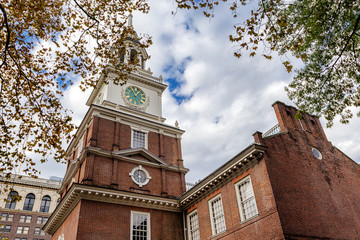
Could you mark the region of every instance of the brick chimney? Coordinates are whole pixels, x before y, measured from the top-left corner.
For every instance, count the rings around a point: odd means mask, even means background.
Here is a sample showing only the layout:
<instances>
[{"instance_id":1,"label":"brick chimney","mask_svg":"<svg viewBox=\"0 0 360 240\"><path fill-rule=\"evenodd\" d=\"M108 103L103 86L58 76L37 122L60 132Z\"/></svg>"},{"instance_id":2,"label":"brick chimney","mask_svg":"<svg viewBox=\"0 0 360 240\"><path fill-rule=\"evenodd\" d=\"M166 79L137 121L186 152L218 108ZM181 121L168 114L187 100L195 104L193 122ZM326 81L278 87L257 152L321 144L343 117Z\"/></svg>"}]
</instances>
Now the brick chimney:
<instances>
[{"instance_id":1,"label":"brick chimney","mask_svg":"<svg viewBox=\"0 0 360 240\"><path fill-rule=\"evenodd\" d=\"M272 105L275 111L276 116L281 129L281 132L295 130L303 131L311 134L321 139L328 140L322 127L318 117L311 115L307 113L301 113L301 118L299 119L295 118L298 111L295 107L287 105L279 101L277 101Z\"/></svg>"}]
</instances>

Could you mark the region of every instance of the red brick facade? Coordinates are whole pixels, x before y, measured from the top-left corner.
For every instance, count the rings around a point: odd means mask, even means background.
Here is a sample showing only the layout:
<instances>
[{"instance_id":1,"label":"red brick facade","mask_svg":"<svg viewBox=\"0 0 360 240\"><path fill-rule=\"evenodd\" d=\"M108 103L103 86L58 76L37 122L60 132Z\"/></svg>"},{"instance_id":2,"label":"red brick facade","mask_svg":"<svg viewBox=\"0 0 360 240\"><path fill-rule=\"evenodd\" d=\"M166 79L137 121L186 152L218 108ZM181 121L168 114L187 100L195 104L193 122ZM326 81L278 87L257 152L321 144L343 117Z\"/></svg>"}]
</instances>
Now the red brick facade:
<instances>
[{"instance_id":1,"label":"red brick facade","mask_svg":"<svg viewBox=\"0 0 360 240\"><path fill-rule=\"evenodd\" d=\"M245 239L296 239L300 240L311 239L360 239L360 192L353 188L360 185L360 166L335 147L327 140L318 118L304 113L299 121L296 117L297 110L280 102L273 104L281 132L264 137L258 132L253 135L256 143L267 147L262 159L248 166L244 165L234 174L223 177L223 182L210 182L207 178L198 184L204 189L212 188L212 190L197 196L194 189L194 200L189 199L190 194L185 194L182 198L187 214L197 209L200 239L222 239L226 240ZM258 212L258 215L246 221L241 222L235 184L250 175ZM226 231L216 235L212 234L211 218L209 200L217 194L221 194L226 226ZM313 147L321 152L322 159L316 158L312 151ZM186 204L185 197L194 203ZM220 170L211 175L215 176L220 173Z\"/></svg>"},{"instance_id":2,"label":"red brick facade","mask_svg":"<svg viewBox=\"0 0 360 240\"><path fill-rule=\"evenodd\" d=\"M136 207L113 204L86 200L82 200L76 207L63 225L63 227L66 231L60 229L53 235L53 239L58 239L60 233L64 233L64 239L91 240L95 240L104 239L108 240L129 239L130 233L130 227L131 211L136 211L150 213L151 239L174 240L183 240L183 234L182 215L181 213L176 213Z\"/></svg>"},{"instance_id":3,"label":"red brick facade","mask_svg":"<svg viewBox=\"0 0 360 240\"><path fill-rule=\"evenodd\" d=\"M303 113L301 120L296 120L294 116L298 110L278 102L274 106L279 122L283 124L281 134L262 139L260 143L269 147L265 156L264 156L284 234L287 239L360 239L360 191L355 190L354 186L360 186L360 166L335 147L327 140L318 118ZM312 152L312 148L318 149L322 155L322 159L317 159Z\"/></svg>"},{"instance_id":4,"label":"red brick facade","mask_svg":"<svg viewBox=\"0 0 360 240\"><path fill-rule=\"evenodd\" d=\"M131 191L139 187L133 182L129 176L129 172L139 164L127 162L120 158L103 156L96 153L88 153L74 175L74 182L121 190ZM109 152L117 151L131 148L131 127L128 125L98 117L94 117L85 134L86 136L84 144L84 148L89 146ZM150 195L179 197L185 190L184 173L171 171L156 167L147 167L152 179L149 184L138 190L142 190ZM178 167L183 167L181 151L178 145L178 139L149 131L148 136L148 150L153 154L164 160L167 164ZM139 155L132 155L129 157L142 160L147 161L146 157ZM77 147L72 155L72 159L76 158L78 154L78 148ZM67 185L67 190L71 186L71 182ZM67 193L63 190L62 197Z\"/></svg>"},{"instance_id":5,"label":"red brick facade","mask_svg":"<svg viewBox=\"0 0 360 240\"><path fill-rule=\"evenodd\" d=\"M123 123L112 119L108 116L102 117L94 114L91 118L85 117L82 126L83 132L74 141L79 141L83 140L82 145L74 142L67 172L60 192L63 200L58 209L57 214L61 215L61 220L54 220L48 224L53 224L53 239L126 239L130 238L131 218L131 210L150 214L151 239L167 239L171 240L182 239L184 230L182 212L176 199L185 191L185 174L188 170L183 167L179 136L183 133L180 129L142 119L143 123ZM132 127L145 129L146 133L147 148L132 149ZM151 178L146 185L140 186L135 183L130 175L133 169L140 166L145 169ZM84 190L80 190L78 201L72 197L75 192L74 183L79 188L93 189L86 196L80 195ZM109 188L112 192L111 196L102 197L102 192ZM89 116L96 106L93 105L89 111ZM67 202L77 205L68 208ZM139 207L142 203L147 203L147 207ZM115 111L113 115L119 115ZM166 224L167 228L163 228Z\"/></svg>"}]
</instances>

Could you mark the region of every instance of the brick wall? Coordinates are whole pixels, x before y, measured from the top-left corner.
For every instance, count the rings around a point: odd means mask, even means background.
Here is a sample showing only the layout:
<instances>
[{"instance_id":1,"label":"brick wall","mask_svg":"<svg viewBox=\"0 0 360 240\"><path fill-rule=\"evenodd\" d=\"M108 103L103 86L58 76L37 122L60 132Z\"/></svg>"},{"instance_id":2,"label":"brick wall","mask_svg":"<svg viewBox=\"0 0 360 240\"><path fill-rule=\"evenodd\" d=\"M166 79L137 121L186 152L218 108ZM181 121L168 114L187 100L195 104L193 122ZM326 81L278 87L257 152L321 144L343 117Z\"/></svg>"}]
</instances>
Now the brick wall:
<instances>
[{"instance_id":1,"label":"brick wall","mask_svg":"<svg viewBox=\"0 0 360 240\"><path fill-rule=\"evenodd\" d=\"M287 239L360 239L360 191L356 190L356 186L360 186L360 166L328 142L319 121L316 117L306 114L302 114L303 118L299 121L294 116L297 110L281 103L275 103L274 108L282 130L282 134L277 135L260 140L262 144L268 146L265 160L284 232ZM312 152L312 148L318 149L322 155L322 159L317 159Z\"/></svg>"},{"instance_id":2,"label":"brick wall","mask_svg":"<svg viewBox=\"0 0 360 240\"><path fill-rule=\"evenodd\" d=\"M272 239L283 239L279 217L277 213L275 202L273 195L271 186L264 161L260 161L248 170L240 174L235 178L220 188L216 189L213 193L207 195L195 205L188 208L187 213L197 208L199 223L200 235L201 239L220 239L224 240L247 239L255 240ZM247 221L241 222L239 209L236 195L235 184L239 181L243 179L250 174L259 215ZM222 201L224 212L226 227L227 230L223 233L217 236L212 236L211 224L208 201L221 192Z\"/></svg>"},{"instance_id":3,"label":"brick wall","mask_svg":"<svg viewBox=\"0 0 360 240\"><path fill-rule=\"evenodd\" d=\"M185 190L185 184L184 173L148 166L143 166L149 173L152 178L148 184L140 188L131 179L129 174L134 167L139 166L139 164L129 162L116 158L112 158L99 155L92 153L88 153L79 167L74 177L75 182L121 190L141 192L147 194L160 196L179 197ZM95 116L92 120L87 131L84 143L88 146L96 147L108 151L116 151L131 148L131 130L130 126L117 122ZM148 150L169 164L176 166L183 166L179 139L152 132L148 132ZM137 159L146 160L144 156L139 155L130 157ZM62 194L62 198L71 185L70 183Z\"/></svg>"},{"instance_id":4,"label":"brick wall","mask_svg":"<svg viewBox=\"0 0 360 240\"><path fill-rule=\"evenodd\" d=\"M94 117L91 124L87 130L87 140L86 146L90 146L89 145L101 148L101 149L110 151L117 150L127 149L131 148L131 127L128 125L112 121L104 118ZM178 159L182 158L181 154L181 150L177 141L180 141L175 138L157 133L153 132L148 132L148 150L155 155L160 157L170 164L173 165L178 165Z\"/></svg>"},{"instance_id":5,"label":"brick wall","mask_svg":"<svg viewBox=\"0 0 360 240\"><path fill-rule=\"evenodd\" d=\"M58 235L64 234L65 239L90 240L95 240L104 239L109 240L130 239L130 221L131 211L136 211L150 213L151 239L162 240L183 240L182 214L157 210L106 203L85 200L81 200L81 204L78 204L62 226L62 227L57 230L52 239L57 239ZM69 225L78 226L78 230L76 232L75 228ZM78 223L73 222L78 219ZM73 229L74 231L70 231L67 229ZM75 218L77 214L79 217Z\"/></svg>"},{"instance_id":6,"label":"brick wall","mask_svg":"<svg viewBox=\"0 0 360 240\"><path fill-rule=\"evenodd\" d=\"M53 235L51 239L56 240L63 234L64 235L64 239L68 239L72 240L79 239L77 238L78 232L78 225L80 217L81 202L79 202L74 208L70 214L69 214L65 220Z\"/></svg>"}]
</instances>

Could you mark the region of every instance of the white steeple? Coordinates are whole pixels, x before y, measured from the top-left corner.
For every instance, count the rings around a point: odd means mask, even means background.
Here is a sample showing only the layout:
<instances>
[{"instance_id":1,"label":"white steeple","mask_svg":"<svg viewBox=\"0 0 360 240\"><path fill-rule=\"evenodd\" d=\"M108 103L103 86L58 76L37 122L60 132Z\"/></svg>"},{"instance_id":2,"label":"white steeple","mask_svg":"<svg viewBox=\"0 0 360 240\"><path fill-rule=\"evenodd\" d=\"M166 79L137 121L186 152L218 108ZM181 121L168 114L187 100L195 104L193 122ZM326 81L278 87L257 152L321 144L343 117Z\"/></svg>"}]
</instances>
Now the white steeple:
<instances>
[{"instance_id":1,"label":"white steeple","mask_svg":"<svg viewBox=\"0 0 360 240\"><path fill-rule=\"evenodd\" d=\"M133 27L133 21L132 23L133 17L134 16L130 13L128 17L128 27Z\"/></svg>"}]
</instances>

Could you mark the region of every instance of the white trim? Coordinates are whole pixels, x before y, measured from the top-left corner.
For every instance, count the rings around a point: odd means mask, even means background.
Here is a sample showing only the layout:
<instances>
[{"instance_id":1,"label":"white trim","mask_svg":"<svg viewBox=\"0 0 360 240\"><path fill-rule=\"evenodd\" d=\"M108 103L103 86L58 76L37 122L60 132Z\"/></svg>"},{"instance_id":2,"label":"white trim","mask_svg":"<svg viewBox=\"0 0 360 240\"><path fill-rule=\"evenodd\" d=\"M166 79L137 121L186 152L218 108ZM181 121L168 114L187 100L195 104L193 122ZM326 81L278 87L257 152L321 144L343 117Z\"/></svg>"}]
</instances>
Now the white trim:
<instances>
[{"instance_id":1,"label":"white trim","mask_svg":"<svg viewBox=\"0 0 360 240\"><path fill-rule=\"evenodd\" d=\"M226 227L225 216L223 208L221 193L212 198L208 201L209 210L210 218L212 233L213 237L215 235L218 235L226 231ZM225 229L224 230L220 232L216 232L214 220L212 207L212 203L220 198L221 208L221 210L224 220Z\"/></svg>"},{"instance_id":2,"label":"white trim","mask_svg":"<svg viewBox=\"0 0 360 240\"><path fill-rule=\"evenodd\" d=\"M149 173L146 169L141 166L143 165L139 165L139 166L132 169L132 170L129 174L129 175L135 184L136 184L140 187L147 185L151 179L151 177ZM146 176L146 180L143 182L139 182L135 177L135 172L138 170L139 170L144 172Z\"/></svg>"},{"instance_id":3,"label":"white trim","mask_svg":"<svg viewBox=\"0 0 360 240\"><path fill-rule=\"evenodd\" d=\"M143 215L147 216L147 239L145 240L151 240L151 224L150 213L146 212L132 211L131 211L130 228L130 240L134 239L133 238L133 218L134 214Z\"/></svg>"},{"instance_id":4,"label":"white trim","mask_svg":"<svg viewBox=\"0 0 360 240\"><path fill-rule=\"evenodd\" d=\"M78 143L77 149L78 147L77 157L80 157L81 153L82 150L84 145L84 141L85 133L82 133L82 134Z\"/></svg>"},{"instance_id":5,"label":"white trim","mask_svg":"<svg viewBox=\"0 0 360 240\"><path fill-rule=\"evenodd\" d=\"M312 148L312 152L315 157L320 160L322 159L322 154L318 149L314 148ZM319 156L315 156L317 155L313 152L315 151L318 155L319 153Z\"/></svg>"},{"instance_id":6,"label":"white trim","mask_svg":"<svg viewBox=\"0 0 360 240\"><path fill-rule=\"evenodd\" d=\"M189 240L198 240L202 239L200 237L200 230L199 226L198 213L196 208L195 210L194 210L188 214L187 215L187 228L188 236ZM198 230L197 228L198 234L198 238L192 238L191 234L191 230L190 217L191 217L196 214L197 215L197 219L195 220L197 220Z\"/></svg>"},{"instance_id":7,"label":"white trim","mask_svg":"<svg viewBox=\"0 0 360 240\"><path fill-rule=\"evenodd\" d=\"M240 215L241 222L243 222L254 217L258 215L258 211L257 207L256 200L251 180L250 175L248 175L236 183L234 185L237 199L238 207ZM250 216L247 219L244 215L244 210L242 205L242 201L241 199L239 185L240 185L246 181L249 180L250 185L252 194L252 196L254 199L255 206L256 212L254 215Z\"/></svg>"}]
</instances>

